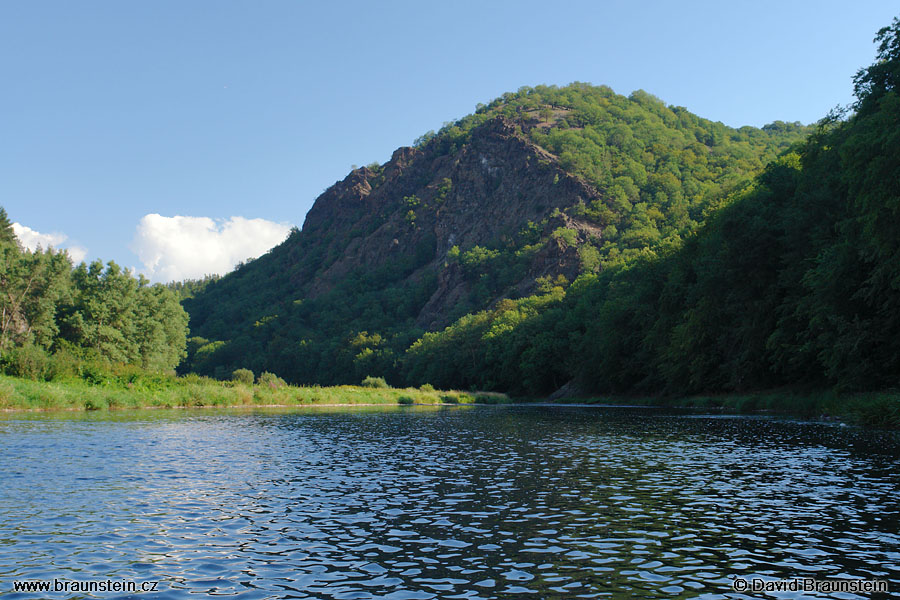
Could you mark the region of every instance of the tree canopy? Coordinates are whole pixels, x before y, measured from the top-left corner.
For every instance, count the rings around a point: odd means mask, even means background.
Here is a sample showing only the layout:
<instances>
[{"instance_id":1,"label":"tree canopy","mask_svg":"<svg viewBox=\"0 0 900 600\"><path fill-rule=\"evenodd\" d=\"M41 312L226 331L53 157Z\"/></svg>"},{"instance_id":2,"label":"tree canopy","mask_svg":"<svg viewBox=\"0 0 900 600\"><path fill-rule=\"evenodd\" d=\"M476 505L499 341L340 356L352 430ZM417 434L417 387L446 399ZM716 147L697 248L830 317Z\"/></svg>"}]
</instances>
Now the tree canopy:
<instances>
[{"instance_id":1,"label":"tree canopy","mask_svg":"<svg viewBox=\"0 0 900 600\"><path fill-rule=\"evenodd\" d=\"M16 372L17 354L66 352L76 353L89 360L135 365L149 370L160 371L172 370L184 356L188 319L175 294L161 285L151 285L141 276L135 277L113 262L104 264L99 260L73 268L67 253L48 249L27 250L21 247L12 232L6 212L0 207L0 366Z\"/></svg>"}]
</instances>

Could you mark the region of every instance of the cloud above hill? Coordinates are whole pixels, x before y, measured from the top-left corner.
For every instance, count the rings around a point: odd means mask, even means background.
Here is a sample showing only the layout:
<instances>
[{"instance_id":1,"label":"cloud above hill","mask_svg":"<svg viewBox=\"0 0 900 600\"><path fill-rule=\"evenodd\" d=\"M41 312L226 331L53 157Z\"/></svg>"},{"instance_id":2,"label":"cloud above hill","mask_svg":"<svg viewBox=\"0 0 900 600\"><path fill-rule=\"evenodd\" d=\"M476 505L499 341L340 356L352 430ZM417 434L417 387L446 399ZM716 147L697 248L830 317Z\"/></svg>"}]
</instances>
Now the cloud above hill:
<instances>
[{"instance_id":1,"label":"cloud above hill","mask_svg":"<svg viewBox=\"0 0 900 600\"><path fill-rule=\"evenodd\" d=\"M84 260L87 253L87 249L77 245L64 244L69 239L67 235L58 232L50 233L42 233L19 223L13 223L12 226L14 233L23 247L33 251L39 247L43 249L51 248L65 250L69 255L73 263L77 264Z\"/></svg>"},{"instance_id":2,"label":"cloud above hill","mask_svg":"<svg viewBox=\"0 0 900 600\"><path fill-rule=\"evenodd\" d=\"M226 220L216 220L206 217L177 216L167 217L156 214L147 214L139 221L131 248L138 256L143 265L139 270L152 281L159 282L177 281L202 277L208 274L224 274L230 271L241 261L258 257L285 239L291 228L291 224L233 216Z\"/></svg>"}]
</instances>

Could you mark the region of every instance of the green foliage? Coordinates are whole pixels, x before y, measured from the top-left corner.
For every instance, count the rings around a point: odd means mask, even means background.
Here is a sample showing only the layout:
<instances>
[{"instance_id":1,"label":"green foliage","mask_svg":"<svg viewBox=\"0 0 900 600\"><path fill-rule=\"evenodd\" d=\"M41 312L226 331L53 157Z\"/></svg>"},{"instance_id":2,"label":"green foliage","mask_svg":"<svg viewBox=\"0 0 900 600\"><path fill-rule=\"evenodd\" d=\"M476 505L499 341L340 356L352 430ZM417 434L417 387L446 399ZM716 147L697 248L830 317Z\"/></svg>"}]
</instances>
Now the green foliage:
<instances>
[{"instance_id":1,"label":"green foliage","mask_svg":"<svg viewBox=\"0 0 900 600\"><path fill-rule=\"evenodd\" d=\"M198 279L189 279L178 282L170 282L164 286L175 293L179 301L183 300L187 298L191 298L204 291L209 284L221 278L221 276L216 274L210 274Z\"/></svg>"},{"instance_id":2,"label":"green foliage","mask_svg":"<svg viewBox=\"0 0 900 600\"><path fill-rule=\"evenodd\" d=\"M269 372L262 372L257 379L257 385L263 386L274 389L277 389L285 386L287 384L284 380L273 373Z\"/></svg>"},{"instance_id":3,"label":"green foliage","mask_svg":"<svg viewBox=\"0 0 900 600\"><path fill-rule=\"evenodd\" d=\"M7 213L3 207L0 207L0 246L7 246L18 247L19 243L16 237L12 226L12 222L9 218Z\"/></svg>"},{"instance_id":4,"label":"green foliage","mask_svg":"<svg viewBox=\"0 0 900 600\"><path fill-rule=\"evenodd\" d=\"M533 383L533 376L527 372L536 357L526 351L535 338L541 335L538 324L541 315L561 300L564 293L562 287L554 287L549 293L517 300L503 300L494 309L464 316L442 331L427 333L410 347L403 359L403 371L409 381L421 383L430 382L439 387L458 387L521 392Z\"/></svg>"},{"instance_id":5,"label":"green foliage","mask_svg":"<svg viewBox=\"0 0 900 600\"><path fill-rule=\"evenodd\" d=\"M877 394L862 395L851 398L842 412L848 413L852 420L863 426L890 429L900 429L900 398L895 394L879 393Z\"/></svg>"},{"instance_id":6,"label":"green foliage","mask_svg":"<svg viewBox=\"0 0 900 600\"><path fill-rule=\"evenodd\" d=\"M10 375L35 380L45 380L50 371L51 357L41 348L31 344L27 344L15 348L4 357L3 371Z\"/></svg>"},{"instance_id":7,"label":"green foliage","mask_svg":"<svg viewBox=\"0 0 900 600\"><path fill-rule=\"evenodd\" d=\"M11 347L33 343L49 349L59 334L58 307L68 300L71 287L69 276L71 265L66 254L39 250L33 252L20 249L18 244L0 244L0 288L3 292L0 296L0 355Z\"/></svg>"},{"instance_id":8,"label":"green foliage","mask_svg":"<svg viewBox=\"0 0 900 600\"><path fill-rule=\"evenodd\" d=\"M81 364L79 370L82 380L88 384L93 385L103 385L109 383L110 377L105 366L98 362L94 361Z\"/></svg>"},{"instance_id":9,"label":"green foliage","mask_svg":"<svg viewBox=\"0 0 900 600\"><path fill-rule=\"evenodd\" d=\"M57 381L63 381L73 379L80 378L85 360L80 355L78 349L70 347L68 344L63 344L52 354L47 377L48 380Z\"/></svg>"},{"instance_id":10,"label":"green foliage","mask_svg":"<svg viewBox=\"0 0 900 600\"><path fill-rule=\"evenodd\" d=\"M0 360L5 372L22 376L57 380L80 376L86 362L133 364L152 371L172 370L183 357L187 327L187 316L172 291L160 285L151 286L141 277L136 279L111 261L105 268L99 260L88 266L83 263L74 269L67 254L50 249L31 251L22 249L12 236L6 212L0 209L0 314Z\"/></svg>"},{"instance_id":11,"label":"green foliage","mask_svg":"<svg viewBox=\"0 0 900 600\"><path fill-rule=\"evenodd\" d=\"M105 360L139 365L149 370L164 370L174 368L184 355L187 326L187 316L173 293L161 285L150 286L142 276L136 279L112 262L104 266L101 261L95 261L88 266L83 263L74 269L72 276L74 291L72 304L62 308L61 315L63 334L66 339L79 346L92 349Z\"/></svg>"},{"instance_id":12,"label":"green foliage","mask_svg":"<svg viewBox=\"0 0 900 600\"><path fill-rule=\"evenodd\" d=\"M584 245L578 248L578 254L581 266L581 271L584 273L595 273L600 270L601 262L601 256L599 251L592 245Z\"/></svg>"},{"instance_id":13,"label":"green foliage","mask_svg":"<svg viewBox=\"0 0 900 600\"><path fill-rule=\"evenodd\" d=\"M390 387L387 383L383 377L379 377L367 376L362 380L361 385L362 387L375 388L382 388L382 389Z\"/></svg>"},{"instance_id":14,"label":"green foliage","mask_svg":"<svg viewBox=\"0 0 900 600\"><path fill-rule=\"evenodd\" d=\"M878 111L878 101L891 92L896 92L900 83L900 18L895 17L891 25L878 30L875 40L878 44L878 49L875 63L865 69L860 69L854 77L854 92L857 98L856 108L858 114L863 115L871 111Z\"/></svg>"},{"instance_id":15,"label":"green foliage","mask_svg":"<svg viewBox=\"0 0 900 600\"><path fill-rule=\"evenodd\" d=\"M232 381L242 384L247 385L253 385L255 378L255 376L252 370L248 369L240 368L242 369L237 369L232 372Z\"/></svg>"},{"instance_id":16,"label":"green foliage","mask_svg":"<svg viewBox=\"0 0 900 600\"><path fill-rule=\"evenodd\" d=\"M485 269L486 265L500 256L499 250L493 250L476 245L472 248L464 252L460 256L460 263L467 273L474 274L481 270Z\"/></svg>"},{"instance_id":17,"label":"green foliage","mask_svg":"<svg viewBox=\"0 0 900 600\"><path fill-rule=\"evenodd\" d=\"M352 386L330 387L297 387L286 385L277 378L253 388L193 375L178 377L166 374L150 373L134 366L106 366L97 383L79 379L48 382L0 375L0 409L83 410L106 410L128 408L155 407L163 408L184 407L272 405L296 406L374 404L394 405L401 404L441 404L441 395L453 396L459 403L470 402L472 397L462 392L424 392L415 389L367 388ZM501 394L497 401L508 401Z\"/></svg>"},{"instance_id":18,"label":"green foliage","mask_svg":"<svg viewBox=\"0 0 900 600\"><path fill-rule=\"evenodd\" d=\"M576 246L577 236L577 231L564 227L559 227L553 231L552 236L553 238L562 242L571 247Z\"/></svg>"},{"instance_id":19,"label":"green foliage","mask_svg":"<svg viewBox=\"0 0 900 600\"><path fill-rule=\"evenodd\" d=\"M452 180L449 178L444 178L441 183L437 190L435 200L438 204L444 202L447 198L452 188Z\"/></svg>"},{"instance_id":20,"label":"green foliage","mask_svg":"<svg viewBox=\"0 0 900 600\"><path fill-rule=\"evenodd\" d=\"M606 201L582 208L580 216L624 234L612 244L600 249L602 264L636 260L646 250L677 246L682 238L696 231L703 221L705 211L719 198L747 183L748 175L759 172L763 166L794 143L801 141L811 130L803 125L778 121L759 129L745 127L735 130L692 114L682 107L670 106L641 90L628 97L617 95L608 87L574 83L566 87L546 86L526 87L513 94L506 94L469 116L445 128L426 142L437 148L448 146L442 138L455 129L466 135L487 120L499 116L514 120L531 140L559 158L560 166L586 180L600 190Z\"/></svg>"}]
</instances>

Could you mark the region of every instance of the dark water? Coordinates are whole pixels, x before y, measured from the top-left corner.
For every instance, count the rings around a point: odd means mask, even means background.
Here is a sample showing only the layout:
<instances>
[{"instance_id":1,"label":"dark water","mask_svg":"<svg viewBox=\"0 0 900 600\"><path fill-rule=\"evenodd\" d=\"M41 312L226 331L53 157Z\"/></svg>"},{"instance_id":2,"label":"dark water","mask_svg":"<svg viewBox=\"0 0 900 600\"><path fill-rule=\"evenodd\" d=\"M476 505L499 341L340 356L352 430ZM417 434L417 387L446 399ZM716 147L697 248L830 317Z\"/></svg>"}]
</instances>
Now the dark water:
<instances>
[{"instance_id":1,"label":"dark water","mask_svg":"<svg viewBox=\"0 0 900 600\"><path fill-rule=\"evenodd\" d=\"M887 579L894 594L900 595L900 443L895 435L833 425L764 419L667 415L647 410L487 407L483 408L325 412L224 413L171 411L102 416L7 416L0 419L0 592L6 598L67 595L11 593L14 580L114 580L160 581L158 592L131 595L138 598L196 598L209 594L250 598L602 598L745 597L731 590L732 576ZM112 593L96 593L97 598L126 597Z\"/></svg>"}]
</instances>

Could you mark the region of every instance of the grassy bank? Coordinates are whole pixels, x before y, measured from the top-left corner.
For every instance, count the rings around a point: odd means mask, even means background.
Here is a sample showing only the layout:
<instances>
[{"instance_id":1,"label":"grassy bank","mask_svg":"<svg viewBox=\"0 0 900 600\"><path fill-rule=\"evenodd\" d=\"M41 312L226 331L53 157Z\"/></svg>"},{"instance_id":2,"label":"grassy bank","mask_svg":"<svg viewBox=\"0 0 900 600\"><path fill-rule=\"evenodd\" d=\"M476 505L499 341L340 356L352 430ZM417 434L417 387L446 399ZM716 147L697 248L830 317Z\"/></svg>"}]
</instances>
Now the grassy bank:
<instances>
[{"instance_id":1,"label":"grassy bank","mask_svg":"<svg viewBox=\"0 0 900 600\"><path fill-rule=\"evenodd\" d=\"M347 386L325 387L297 387L278 382L257 384L219 381L197 376L176 377L132 373L121 376L109 376L99 381L89 382L79 379L56 381L38 381L0 375L0 409L15 410L105 410L149 408L260 406L281 405L285 406L365 404L411 405L415 404L450 405L483 403L492 404L509 402L504 394L435 390L429 386L410 388Z\"/></svg>"},{"instance_id":2,"label":"grassy bank","mask_svg":"<svg viewBox=\"0 0 900 600\"><path fill-rule=\"evenodd\" d=\"M286 384L276 377L261 381L223 381L192 375L181 377L148 373L135 368L121 367L92 373L90 377L67 377L44 381L0 375L0 410L106 410L150 408L356 405L436 405L501 404L511 402L506 395L497 393L436 390L428 385L417 388L390 388L379 379L367 378L368 386L300 387ZM715 395L684 397L601 397L560 399L560 403L635 405L712 410L743 414L763 412L811 417L827 417L869 427L900 429L900 391L840 395L830 391L779 390L748 394Z\"/></svg>"},{"instance_id":3,"label":"grassy bank","mask_svg":"<svg viewBox=\"0 0 900 600\"><path fill-rule=\"evenodd\" d=\"M660 407L705 409L744 414L762 412L810 417L835 418L848 423L877 428L900 429L900 391L892 391L849 394L838 394L830 390L820 391L770 391L746 394L712 395L685 397L594 397L586 399L568 398L559 401L598 404L656 406Z\"/></svg>"}]
</instances>

